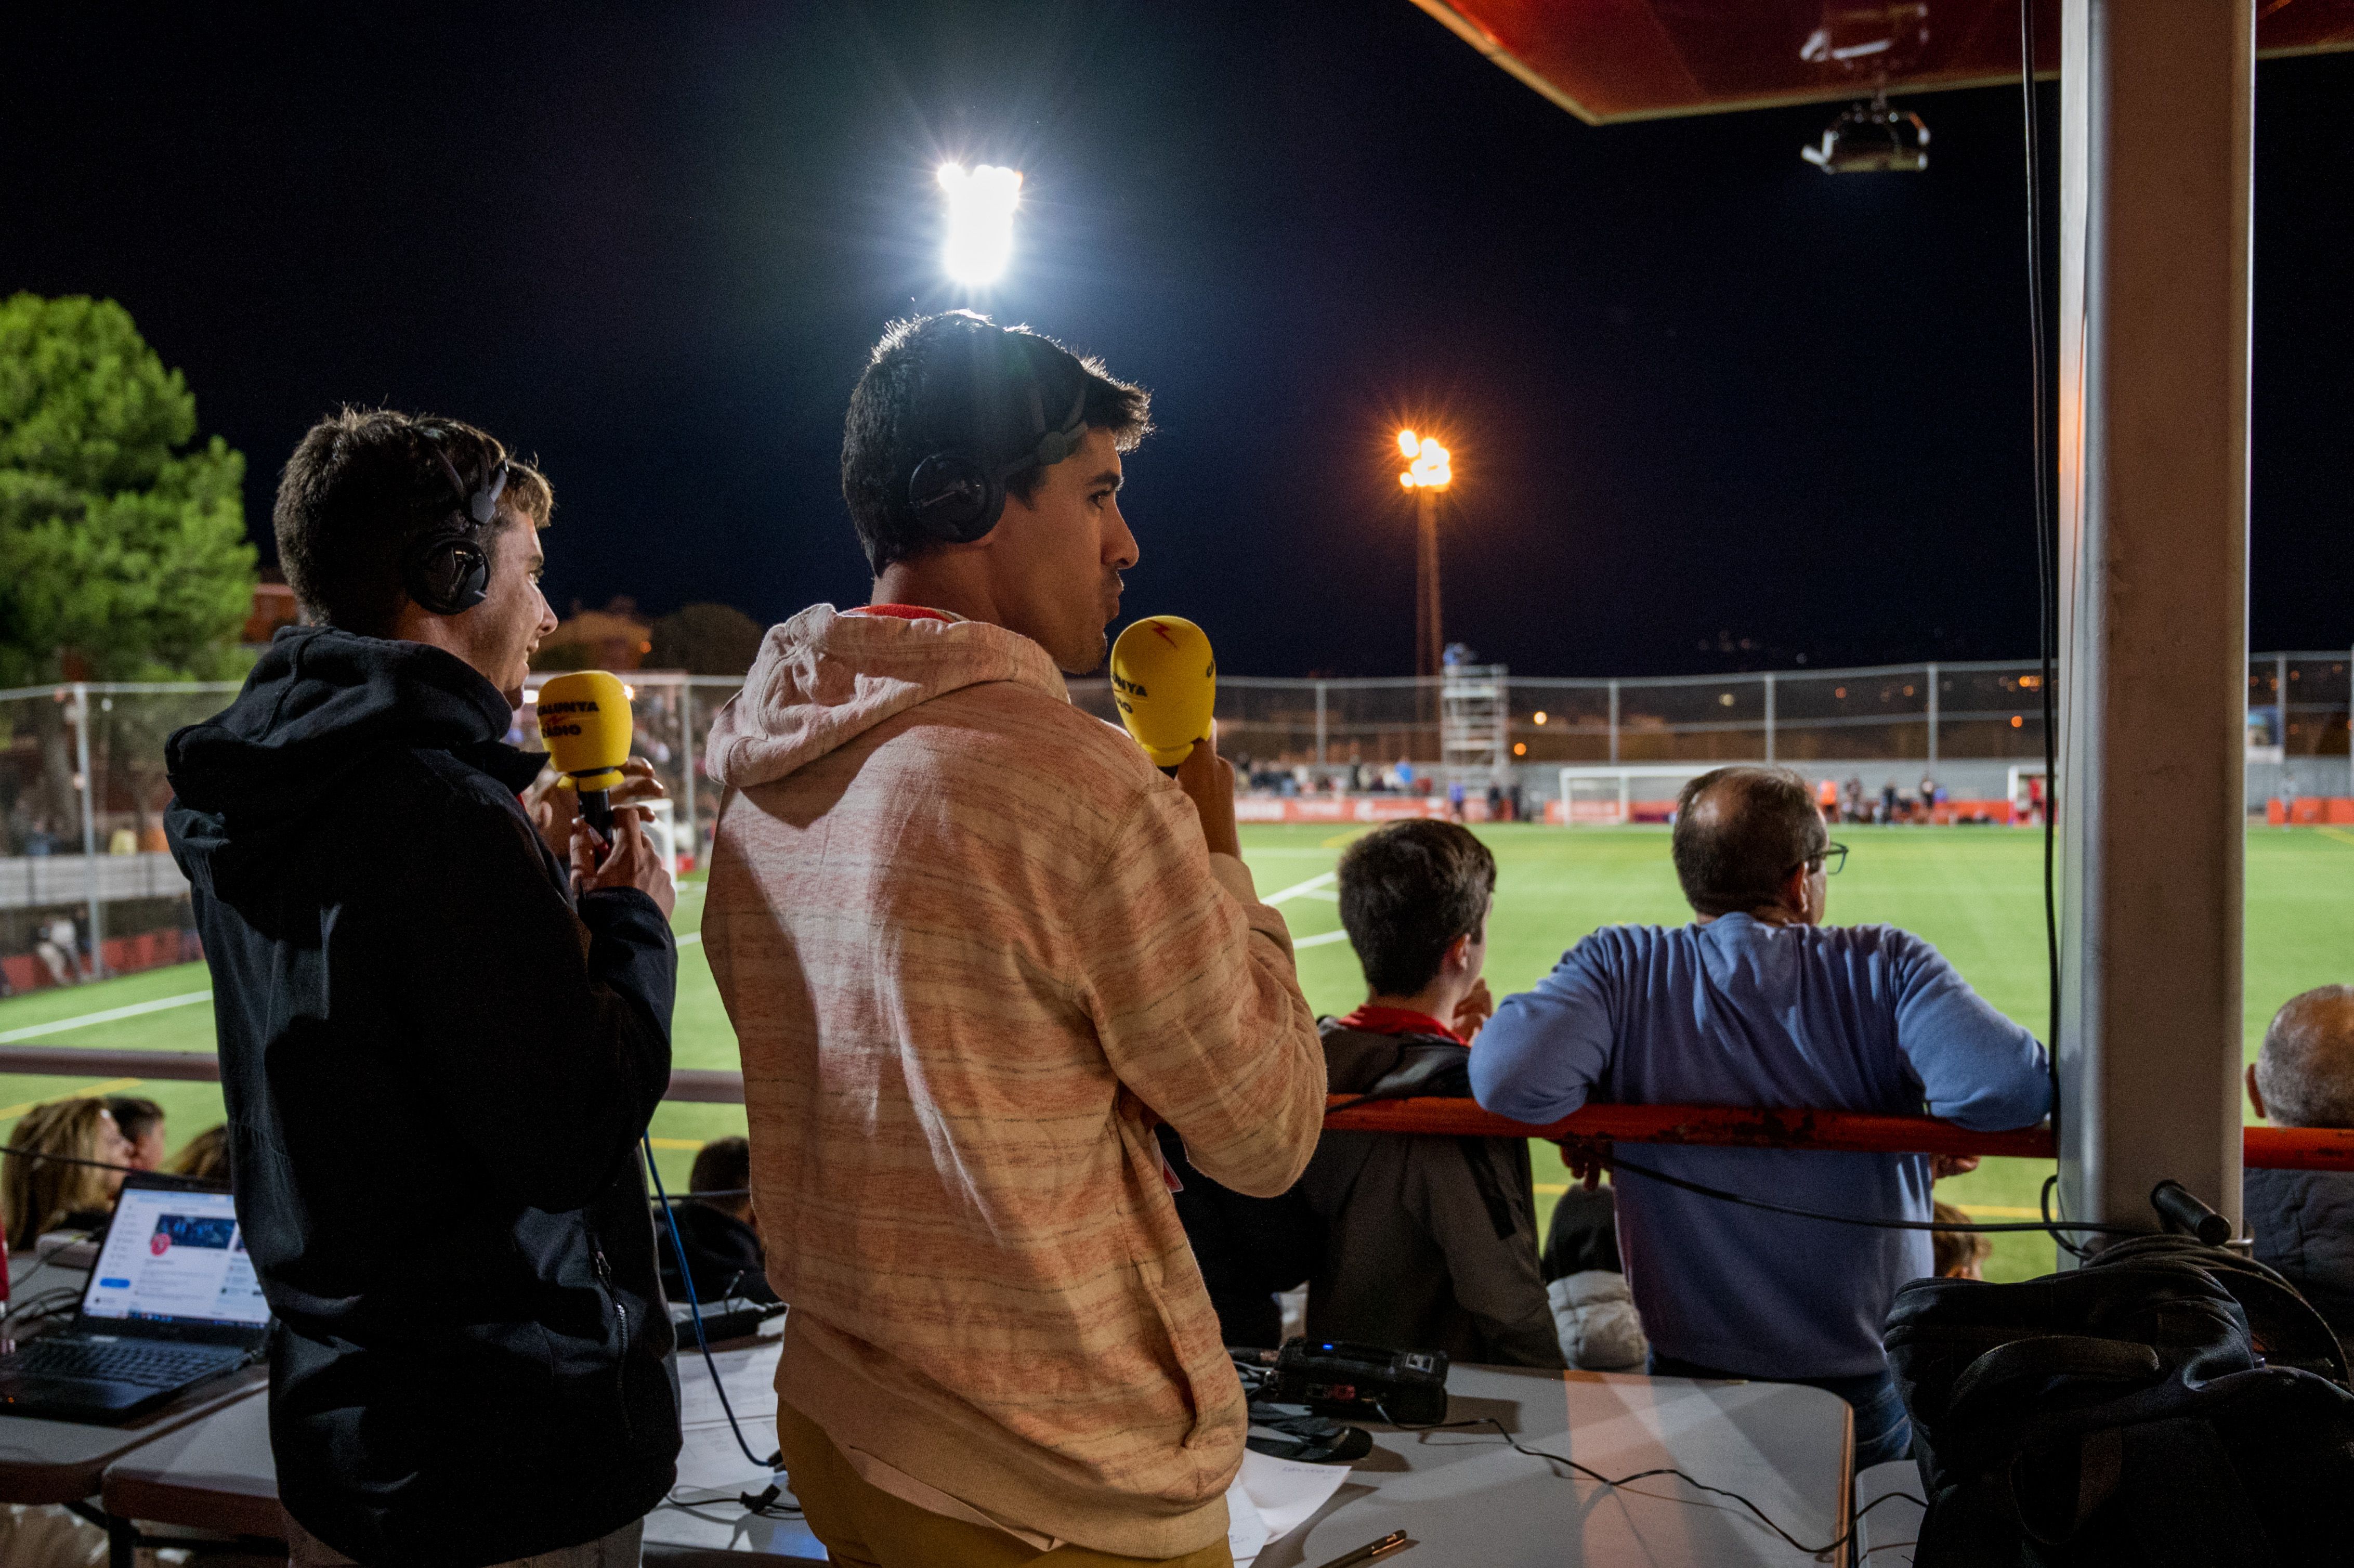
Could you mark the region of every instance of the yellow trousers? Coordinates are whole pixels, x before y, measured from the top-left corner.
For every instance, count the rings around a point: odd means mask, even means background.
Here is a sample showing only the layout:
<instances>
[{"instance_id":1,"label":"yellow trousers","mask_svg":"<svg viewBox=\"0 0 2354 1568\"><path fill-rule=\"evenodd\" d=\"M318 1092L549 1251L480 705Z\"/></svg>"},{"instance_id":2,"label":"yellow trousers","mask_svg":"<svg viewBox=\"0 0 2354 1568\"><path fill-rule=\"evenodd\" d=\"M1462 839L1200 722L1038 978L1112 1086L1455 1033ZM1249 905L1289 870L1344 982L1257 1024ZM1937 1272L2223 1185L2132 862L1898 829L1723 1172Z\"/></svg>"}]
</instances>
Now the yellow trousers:
<instances>
[{"instance_id":1,"label":"yellow trousers","mask_svg":"<svg viewBox=\"0 0 2354 1568\"><path fill-rule=\"evenodd\" d=\"M824 1432L789 1404L779 1404L778 1434L793 1495L801 1502L808 1526L828 1550L831 1562L843 1568L1232 1568L1232 1560L1224 1540L1182 1557L1151 1560L1109 1554L1069 1543L1042 1554L1007 1533L931 1512L878 1489L860 1477Z\"/></svg>"}]
</instances>

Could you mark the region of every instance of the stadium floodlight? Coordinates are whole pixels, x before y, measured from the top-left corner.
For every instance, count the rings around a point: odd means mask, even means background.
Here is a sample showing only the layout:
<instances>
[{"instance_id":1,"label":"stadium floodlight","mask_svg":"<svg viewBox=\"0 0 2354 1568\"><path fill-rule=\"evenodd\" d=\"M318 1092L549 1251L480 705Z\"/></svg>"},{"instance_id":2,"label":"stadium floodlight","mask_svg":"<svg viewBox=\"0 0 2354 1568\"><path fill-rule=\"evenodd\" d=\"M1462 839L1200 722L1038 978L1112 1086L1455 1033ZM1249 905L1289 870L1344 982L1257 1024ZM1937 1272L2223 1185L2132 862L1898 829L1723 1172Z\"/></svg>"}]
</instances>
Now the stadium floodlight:
<instances>
[{"instance_id":1,"label":"stadium floodlight","mask_svg":"<svg viewBox=\"0 0 2354 1568\"><path fill-rule=\"evenodd\" d=\"M1451 482L1451 463L1449 450L1434 438L1417 436L1412 429L1400 430L1398 441L1401 453L1413 461L1408 469L1400 475L1402 486L1408 490L1435 490L1447 488Z\"/></svg>"},{"instance_id":2,"label":"stadium floodlight","mask_svg":"<svg viewBox=\"0 0 2354 1568\"><path fill-rule=\"evenodd\" d=\"M1013 221L1023 177L1018 170L986 164L969 169L951 162L941 166L937 176L948 205L948 228L943 258L945 270L953 280L969 287L986 285L1002 274L1010 260L1013 245Z\"/></svg>"}]
</instances>

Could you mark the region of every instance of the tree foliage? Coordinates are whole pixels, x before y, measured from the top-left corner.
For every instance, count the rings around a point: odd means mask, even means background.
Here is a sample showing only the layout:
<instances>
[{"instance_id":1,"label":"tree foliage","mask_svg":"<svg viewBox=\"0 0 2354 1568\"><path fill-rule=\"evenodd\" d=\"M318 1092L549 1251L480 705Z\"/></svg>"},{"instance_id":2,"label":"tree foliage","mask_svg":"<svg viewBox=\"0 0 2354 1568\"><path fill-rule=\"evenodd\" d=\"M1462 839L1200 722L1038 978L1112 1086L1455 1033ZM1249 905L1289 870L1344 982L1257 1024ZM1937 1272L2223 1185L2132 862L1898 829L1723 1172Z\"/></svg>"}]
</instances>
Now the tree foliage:
<instances>
[{"instance_id":1,"label":"tree foliage","mask_svg":"<svg viewBox=\"0 0 2354 1568\"><path fill-rule=\"evenodd\" d=\"M243 458L217 437L196 445L196 402L180 372L166 369L118 303L77 296L51 300L23 292L0 303L0 685L17 685L83 674L91 679L173 680L234 673L239 630L250 609L256 553L246 540L241 502Z\"/></svg>"},{"instance_id":2,"label":"tree foliage","mask_svg":"<svg viewBox=\"0 0 2354 1568\"><path fill-rule=\"evenodd\" d=\"M652 649L646 660L647 669L683 670L691 674L740 676L749 671L764 635L764 629L749 616L728 605L695 602L653 620L651 630Z\"/></svg>"}]
</instances>

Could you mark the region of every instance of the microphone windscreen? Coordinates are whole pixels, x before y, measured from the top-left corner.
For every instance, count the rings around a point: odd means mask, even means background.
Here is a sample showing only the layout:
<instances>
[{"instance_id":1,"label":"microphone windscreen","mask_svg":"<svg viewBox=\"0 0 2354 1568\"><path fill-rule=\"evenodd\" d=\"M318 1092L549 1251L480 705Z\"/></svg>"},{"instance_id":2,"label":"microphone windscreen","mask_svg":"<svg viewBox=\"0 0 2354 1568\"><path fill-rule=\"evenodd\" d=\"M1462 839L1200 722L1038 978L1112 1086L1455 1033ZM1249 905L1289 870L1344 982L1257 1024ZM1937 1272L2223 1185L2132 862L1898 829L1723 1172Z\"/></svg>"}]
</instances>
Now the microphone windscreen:
<instances>
[{"instance_id":1,"label":"microphone windscreen","mask_svg":"<svg viewBox=\"0 0 2354 1568\"><path fill-rule=\"evenodd\" d=\"M1196 743L1209 737L1215 694L1215 662L1206 634L1193 622L1174 616L1155 616L1134 621L1116 641L1109 658L1114 700L1124 726L1158 767L1172 768L1182 762Z\"/></svg>"},{"instance_id":2,"label":"microphone windscreen","mask_svg":"<svg viewBox=\"0 0 2354 1568\"><path fill-rule=\"evenodd\" d=\"M550 678L540 686L536 713L540 734L556 769L572 779L582 791L609 789L621 783L620 768L629 756L633 728L629 694L620 678L606 672L575 672Z\"/></svg>"}]
</instances>

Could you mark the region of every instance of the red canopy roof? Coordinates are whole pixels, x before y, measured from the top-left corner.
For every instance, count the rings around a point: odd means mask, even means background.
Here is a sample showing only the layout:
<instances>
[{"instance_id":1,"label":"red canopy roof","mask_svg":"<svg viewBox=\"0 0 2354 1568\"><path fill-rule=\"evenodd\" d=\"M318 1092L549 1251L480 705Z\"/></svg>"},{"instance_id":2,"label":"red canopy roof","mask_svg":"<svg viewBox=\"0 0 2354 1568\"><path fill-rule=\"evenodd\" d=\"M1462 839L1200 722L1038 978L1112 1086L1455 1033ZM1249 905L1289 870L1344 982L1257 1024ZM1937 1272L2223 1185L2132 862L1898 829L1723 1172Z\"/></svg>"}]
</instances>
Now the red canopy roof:
<instances>
[{"instance_id":1,"label":"red canopy roof","mask_svg":"<svg viewBox=\"0 0 2354 1568\"><path fill-rule=\"evenodd\" d=\"M1511 73L1589 124L1868 96L1883 78L1889 91L1913 92L2017 81L2019 64L2019 0L1414 0L1416 4ZM2354 0L2256 0L2260 57L2354 48ZM2038 75L2057 74L2060 48L2060 0L2039 5Z\"/></svg>"}]
</instances>

